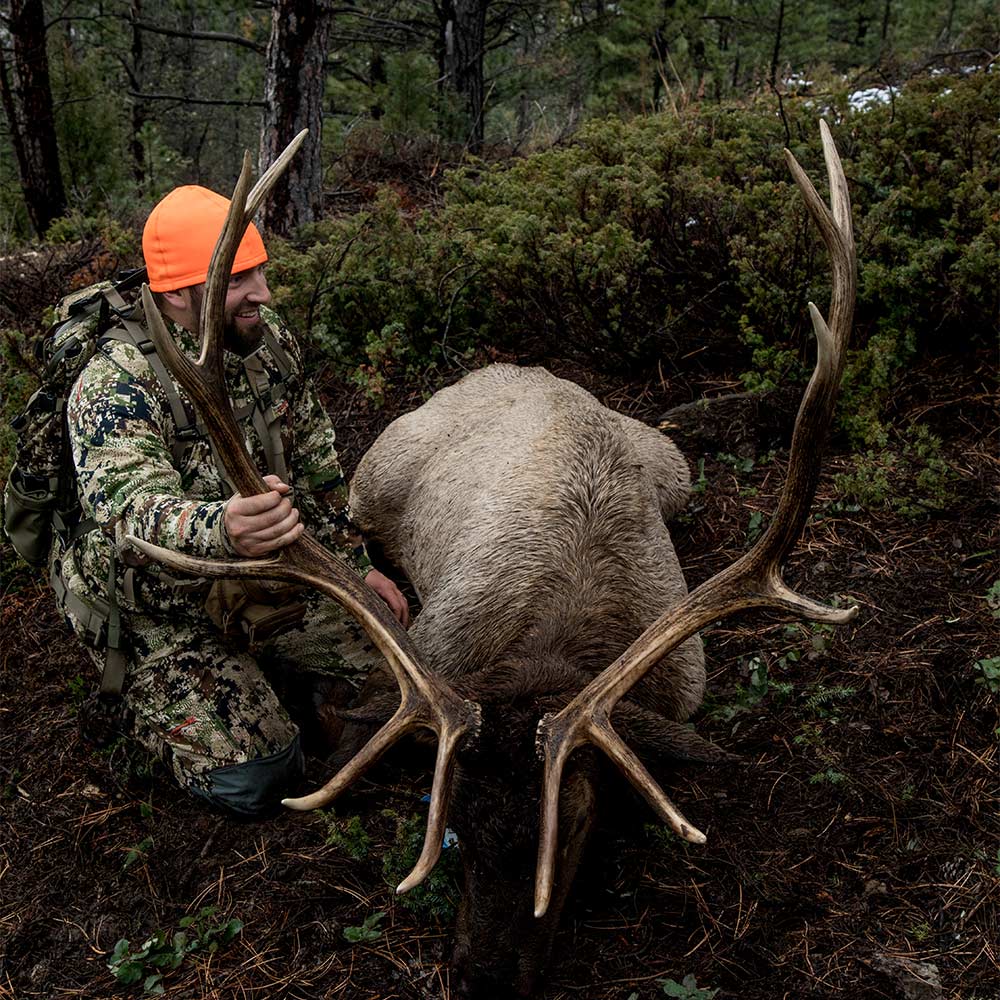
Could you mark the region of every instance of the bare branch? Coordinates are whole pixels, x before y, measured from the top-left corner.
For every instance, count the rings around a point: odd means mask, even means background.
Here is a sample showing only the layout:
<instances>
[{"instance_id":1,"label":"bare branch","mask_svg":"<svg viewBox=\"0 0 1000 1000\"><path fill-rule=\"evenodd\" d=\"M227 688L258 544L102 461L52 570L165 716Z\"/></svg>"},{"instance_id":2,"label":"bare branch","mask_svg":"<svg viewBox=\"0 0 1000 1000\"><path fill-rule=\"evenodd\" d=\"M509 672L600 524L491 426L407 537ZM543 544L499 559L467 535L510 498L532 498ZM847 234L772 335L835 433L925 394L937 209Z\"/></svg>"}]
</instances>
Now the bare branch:
<instances>
[{"instance_id":1,"label":"bare branch","mask_svg":"<svg viewBox=\"0 0 1000 1000\"><path fill-rule=\"evenodd\" d=\"M129 96L139 99L151 101L173 101L179 104L188 104L250 107L265 107L265 102L258 99L205 99L179 95L159 94L147 94L133 91L129 91Z\"/></svg>"},{"instance_id":2,"label":"bare branch","mask_svg":"<svg viewBox=\"0 0 1000 1000\"><path fill-rule=\"evenodd\" d=\"M259 54L264 54L265 46L244 37L227 33L206 31L188 31L171 28L140 21L132 21L133 25L143 31L167 36L232 44L249 49Z\"/></svg>"}]
</instances>

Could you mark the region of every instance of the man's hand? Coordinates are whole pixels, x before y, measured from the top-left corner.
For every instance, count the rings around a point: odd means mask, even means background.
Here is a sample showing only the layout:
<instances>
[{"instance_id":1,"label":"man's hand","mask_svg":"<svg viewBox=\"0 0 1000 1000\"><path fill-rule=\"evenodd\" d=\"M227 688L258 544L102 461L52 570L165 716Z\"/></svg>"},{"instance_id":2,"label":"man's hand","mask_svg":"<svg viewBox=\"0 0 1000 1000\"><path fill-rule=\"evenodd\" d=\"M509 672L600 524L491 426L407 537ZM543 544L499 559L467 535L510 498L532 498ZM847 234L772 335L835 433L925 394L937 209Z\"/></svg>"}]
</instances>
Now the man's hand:
<instances>
[{"instance_id":1,"label":"man's hand","mask_svg":"<svg viewBox=\"0 0 1000 1000\"><path fill-rule=\"evenodd\" d=\"M372 569L364 578L364 582L386 602L393 614L405 628L409 626L410 616L408 602L404 596L393 582L378 570Z\"/></svg>"},{"instance_id":2,"label":"man's hand","mask_svg":"<svg viewBox=\"0 0 1000 1000\"><path fill-rule=\"evenodd\" d=\"M286 496L292 488L274 475L266 475L263 481L272 488L270 492L249 497L234 495L225 506L224 525L234 550L240 555L246 557L259 557L278 550L297 540L305 529L299 518L299 513Z\"/></svg>"}]
</instances>

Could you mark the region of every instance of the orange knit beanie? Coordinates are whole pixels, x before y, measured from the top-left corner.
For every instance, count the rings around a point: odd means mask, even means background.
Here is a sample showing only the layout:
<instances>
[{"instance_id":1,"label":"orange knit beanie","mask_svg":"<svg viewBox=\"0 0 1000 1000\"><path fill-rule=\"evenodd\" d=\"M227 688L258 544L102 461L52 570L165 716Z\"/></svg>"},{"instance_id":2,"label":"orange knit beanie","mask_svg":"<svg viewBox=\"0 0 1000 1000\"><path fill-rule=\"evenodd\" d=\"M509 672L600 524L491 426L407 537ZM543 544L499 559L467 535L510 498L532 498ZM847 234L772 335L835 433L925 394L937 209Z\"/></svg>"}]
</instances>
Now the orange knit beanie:
<instances>
[{"instance_id":1,"label":"orange knit beanie","mask_svg":"<svg viewBox=\"0 0 1000 1000\"><path fill-rule=\"evenodd\" d=\"M150 290L159 292L175 290L205 282L210 261L229 208L230 200L202 186L189 185L175 188L155 206L145 224L142 242ZM267 261L268 256L258 231L252 223L248 228L239 247L232 270L234 274L254 267Z\"/></svg>"}]
</instances>

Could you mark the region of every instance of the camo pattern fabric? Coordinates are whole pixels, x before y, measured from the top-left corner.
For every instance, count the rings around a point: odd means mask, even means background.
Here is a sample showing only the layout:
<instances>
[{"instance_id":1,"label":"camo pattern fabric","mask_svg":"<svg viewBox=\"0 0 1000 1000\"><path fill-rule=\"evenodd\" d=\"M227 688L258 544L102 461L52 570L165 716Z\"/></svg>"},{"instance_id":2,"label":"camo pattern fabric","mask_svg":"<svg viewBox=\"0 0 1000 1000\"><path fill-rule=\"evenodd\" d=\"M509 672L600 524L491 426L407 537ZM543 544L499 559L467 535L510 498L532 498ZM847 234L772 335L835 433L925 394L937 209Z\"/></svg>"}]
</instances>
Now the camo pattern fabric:
<instances>
[{"instance_id":1,"label":"camo pattern fabric","mask_svg":"<svg viewBox=\"0 0 1000 1000\"><path fill-rule=\"evenodd\" d=\"M65 571L84 583L83 598L105 595L112 544L121 557L118 575L120 606L126 614L168 614L203 622L202 595L175 589L170 575L123 545L127 534L194 556L224 558L235 555L223 527L224 504L235 491L223 479L207 438L199 436L187 443L178 468L172 458L176 427L167 396L141 351L129 344L110 341L94 356L72 388L67 403L69 433L82 506L101 528L80 538L64 556ZM275 406L294 501L306 525L317 538L361 573L371 568L361 535L350 519L346 483L338 461L332 423L303 380L300 351L293 337L271 310L261 309L262 317L293 365L280 390L283 399ZM235 411L251 410L255 398L239 356L225 352L225 376ZM259 470L268 468L264 448L248 412L242 423L246 444ZM279 364L263 342L256 353L273 388L282 382ZM194 334L170 323L177 344L195 358L199 349ZM180 386L178 394L192 424L195 410ZM134 570L126 586L125 574L130 565Z\"/></svg>"},{"instance_id":2,"label":"camo pattern fabric","mask_svg":"<svg viewBox=\"0 0 1000 1000\"><path fill-rule=\"evenodd\" d=\"M273 689L294 687L296 672L302 676L329 675L359 686L381 657L364 632L331 601L318 594L310 597L303 626L260 648L240 649L224 644L215 629L194 623L177 628L171 621L142 617L132 618L130 637L136 662L127 679L122 698L137 741L164 761L182 786L209 794L211 771L273 756L289 748L299 730ZM91 649L96 666L103 664L102 654Z\"/></svg>"},{"instance_id":3,"label":"camo pattern fabric","mask_svg":"<svg viewBox=\"0 0 1000 1000\"><path fill-rule=\"evenodd\" d=\"M64 433L50 407L33 411L29 405L26 411L26 424L18 431L20 441L29 442L27 460L19 463L34 475L54 479L59 476L63 459ZM50 364L56 354L73 340L88 347L96 340L101 308L96 303L85 312L76 316L69 323L71 307L111 287L108 280L68 294L52 311L50 327L62 324L44 343L46 366ZM66 392L83 367L86 350L79 350L75 353L63 353L52 380Z\"/></svg>"}]
</instances>

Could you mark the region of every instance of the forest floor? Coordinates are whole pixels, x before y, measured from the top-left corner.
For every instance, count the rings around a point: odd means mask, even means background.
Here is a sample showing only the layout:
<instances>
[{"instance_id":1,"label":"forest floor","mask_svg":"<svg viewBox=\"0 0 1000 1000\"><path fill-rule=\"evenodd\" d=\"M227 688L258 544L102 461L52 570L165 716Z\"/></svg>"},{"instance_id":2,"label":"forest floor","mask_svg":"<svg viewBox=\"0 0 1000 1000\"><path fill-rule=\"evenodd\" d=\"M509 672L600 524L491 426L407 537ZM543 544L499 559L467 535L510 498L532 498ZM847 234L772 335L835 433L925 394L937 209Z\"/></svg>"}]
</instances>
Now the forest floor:
<instances>
[{"instance_id":1,"label":"forest floor","mask_svg":"<svg viewBox=\"0 0 1000 1000\"><path fill-rule=\"evenodd\" d=\"M990 499L999 473L988 359L931 361L911 371L894 396L895 420L928 419L944 440L944 455L956 473L946 511L916 516L885 510L854 510L836 502L832 476L850 469L850 456L835 440L826 459L811 521L787 571L789 582L811 596L860 606L855 622L841 628L786 626L749 614L705 631L710 696L695 722L700 732L743 758L743 764L685 769L673 781L673 800L709 837L699 848L669 836L642 806L602 828L563 916L544 990L545 1000L652 1000L665 995L724 1000L841 997L1000 999L1000 785L997 744L1000 709L975 663L1000 655L1000 629L987 595L997 580L998 518ZM284 814L262 824L237 823L211 813L173 785L163 769L122 739L99 751L78 736L78 709L94 682L89 662L64 628L45 587L32 575L5 572L0 652L0 998L93 998L143 996L143 983L119 985L107 967L119 938L138 946L159 931L142 976L163 972L166 997L447 1000L455 897L454 851L447 852L435 890L412 903L394 896L388 882L407 860L430 776L385 763L326 814ZM671 529L690 585L699 583L744 552L753 514L773 511L788 452L743 454L723 436L686 453L700 483L688 510ZM583 384L611 407L648 420L695 396L734 390L727 380L622 382L556 357L548 367ZM376 411L357 392L327 392L349 470L389 418L420 403L419 394L400 391ZM156 955L181 955L180 920L194 914L187 939L219 944L190 951L175 970L154 966ZM897 494L919 499L921 485L899 473ZM314 758L307 767L309 785L326 780L329 768Z\"/></svg>"}]
</instances>

